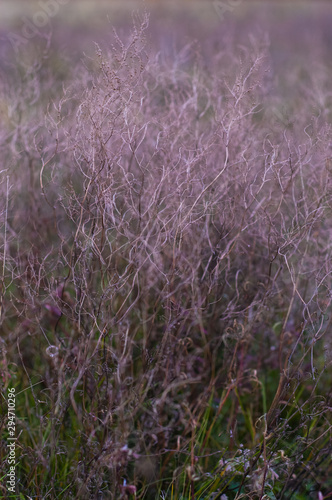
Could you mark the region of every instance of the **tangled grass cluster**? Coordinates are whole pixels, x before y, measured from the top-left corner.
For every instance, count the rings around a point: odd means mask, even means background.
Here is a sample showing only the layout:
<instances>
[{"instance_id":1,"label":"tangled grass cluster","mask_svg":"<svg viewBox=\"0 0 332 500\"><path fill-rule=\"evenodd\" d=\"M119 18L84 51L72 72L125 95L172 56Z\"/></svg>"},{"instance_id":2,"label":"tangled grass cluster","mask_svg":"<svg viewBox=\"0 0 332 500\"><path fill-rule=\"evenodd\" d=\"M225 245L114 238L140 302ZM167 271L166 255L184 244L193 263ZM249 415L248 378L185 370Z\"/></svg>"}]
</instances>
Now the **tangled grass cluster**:
<instances>
[{"instance_id":1,"label":"tangled grass cluster","mask_svg":"<svg viewBox=\"0 0 332 500\"><path fill-rule=\"evenodd\" d=\"M18 488L27 498L156 499L288 499L327 498L331 489L331 318L331 178L332 174L330 72L313 59L311 74L301 74L296 66L285 84L299 86L292 100L284 95L272 70L267 40L247 37L247 46L237 44L225 31L222 43L210 46L208 59L192 42L171 56L153 50L147 45L148 16L136 19L130 37L124 40L113 33L114 43L108 51L97 45L95 56L75 65L50 44L37 55L27 52L1 74L1 156L1 334L0 355L2 424L1 475L6 475L6 388L17 388ZM8 497L3 484L0 497Z\"/></svg>"}]
</instances>

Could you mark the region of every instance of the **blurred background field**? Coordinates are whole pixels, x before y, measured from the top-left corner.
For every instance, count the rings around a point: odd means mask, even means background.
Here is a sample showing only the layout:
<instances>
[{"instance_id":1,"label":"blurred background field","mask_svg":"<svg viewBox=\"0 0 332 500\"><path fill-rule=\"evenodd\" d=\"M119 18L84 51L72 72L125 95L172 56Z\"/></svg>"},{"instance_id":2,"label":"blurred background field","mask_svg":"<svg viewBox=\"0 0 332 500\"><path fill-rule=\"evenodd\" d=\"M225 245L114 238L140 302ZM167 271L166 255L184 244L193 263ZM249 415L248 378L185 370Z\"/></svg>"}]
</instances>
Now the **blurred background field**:
<instances>
[{"instance_id":1,"label":"blurred background field","mask_svg":"<svg viewBox=\"0 0 332 500\"><path fill-rule=\"evenodd\" d=\"M253 30L264 32L269 36L273 50L278 51L278 58L306 58L306 47L317 50L318 46L329 50L332 44L331 24L332 16L332 3L326 0L310 1L267 0L263 1L247 0L238 1L233 8L228 6L224 11L222 5L227 5L228 0L181 0L148 0L144 2L139 0L99 0L94 1L70 0L63 5L59 5L58 12L40 32L47 30L51 25L55 37L64 38L68 41L66 50L70 50L70 42L75 46L75 33L84 31L84 41L88 42L103 37L109 30L111 26L119 26L128 27L133 10L141 11L146 7L151 15L150 27L168 36L169 42L186 37L204 40L208 36L218 37L228 24L241 31L247 26L251 26ZM41 10L42 3L31 0L3 0L0 4L0 27L3 45L8 38L8 31L20 35L26 16L30 18Z\"/></svg>"}]
</instances>

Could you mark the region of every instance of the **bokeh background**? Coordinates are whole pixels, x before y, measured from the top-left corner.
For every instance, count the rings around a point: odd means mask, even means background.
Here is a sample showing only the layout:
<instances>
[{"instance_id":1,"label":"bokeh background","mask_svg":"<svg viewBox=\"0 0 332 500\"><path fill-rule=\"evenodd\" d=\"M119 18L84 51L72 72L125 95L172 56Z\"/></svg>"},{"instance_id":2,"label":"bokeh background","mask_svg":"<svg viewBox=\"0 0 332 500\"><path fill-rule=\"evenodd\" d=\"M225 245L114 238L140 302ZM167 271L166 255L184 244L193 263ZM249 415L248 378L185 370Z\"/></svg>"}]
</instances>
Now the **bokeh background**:
<instances>
[{"instance_id":1,"label":"bokeh background","mask_svg":"<svg viewBox=\"0 0 332 500\"><path fill-rule=\"evenodd\" d=\"M35 19L40 20L41 12L56 8L56 14L48 15L47 23L39 29L41 35L52 29L54 39L62 42L62 46L66 53L77 51L78 55L89 49L94 41L100 42L107 39L112 27L125 30L130 29L132 11L148 10L150 14L150 23L151 43L170 47L175 43L183 44L194 39L203 45L208 35L210 39L220 40L225 32L233 29L240 42L242 33L250 30L256 35L268 38L272 56L282 71L295 64L304 65L309 53L315 51L321 55L332 50L332 1L285 1L219 0L97 0L93 1L77 0L43 0L39 2L32 0L1 0L0 5L0 30L1 44L3 51L12 38L20 37L25 25ZM31 38L32 46L37 42L38 35Z\"/></svg>"}]
</instances>

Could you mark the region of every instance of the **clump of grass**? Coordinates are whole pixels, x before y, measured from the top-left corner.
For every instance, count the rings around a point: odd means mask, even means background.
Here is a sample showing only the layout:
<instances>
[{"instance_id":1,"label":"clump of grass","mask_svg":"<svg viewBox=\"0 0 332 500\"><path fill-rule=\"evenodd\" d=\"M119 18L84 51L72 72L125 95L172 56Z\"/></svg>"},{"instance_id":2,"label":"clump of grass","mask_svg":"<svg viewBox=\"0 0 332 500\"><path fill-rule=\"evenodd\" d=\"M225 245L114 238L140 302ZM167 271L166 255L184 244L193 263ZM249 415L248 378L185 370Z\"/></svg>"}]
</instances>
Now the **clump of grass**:
<instances>
[{"instance_id":1,"label":"clump of grass","mask_svg":"<svg viewBox=\"0 0 332 500\"><path fill-rule=\"evenodd\" d=\"M45 107L42 100L33 117L28 114L28 92L51 78L52 68L41 64L30 87L25 85L31 71L26 68L15 94L4 93L9 102L19 98L23 112L19 123L2 125L1 136L4 161L2 180L1 374L3 394L9 386L17 389L17 426L20 454L17 470L19 491L37 498L225 498L315 498L328 495L331 443L330 392L326 391L331 365L328 310L331 304L330 192L330 131L324 117L305 113L317 103L299 99L293 128L270 120L269 83L265 76L268 65L268 46L252 41L248 48L230 46L209 55L216 65L210 70L193 43L179 52L171 62L147 50L148 16L136 20L129 41L123 41L114 33L114 44L108 52L96 45L96 57L80 69L80 82L72 75L60 96ZM1 474L6 474L6 448L1 448Z\"/></svg>"}]
</instances>

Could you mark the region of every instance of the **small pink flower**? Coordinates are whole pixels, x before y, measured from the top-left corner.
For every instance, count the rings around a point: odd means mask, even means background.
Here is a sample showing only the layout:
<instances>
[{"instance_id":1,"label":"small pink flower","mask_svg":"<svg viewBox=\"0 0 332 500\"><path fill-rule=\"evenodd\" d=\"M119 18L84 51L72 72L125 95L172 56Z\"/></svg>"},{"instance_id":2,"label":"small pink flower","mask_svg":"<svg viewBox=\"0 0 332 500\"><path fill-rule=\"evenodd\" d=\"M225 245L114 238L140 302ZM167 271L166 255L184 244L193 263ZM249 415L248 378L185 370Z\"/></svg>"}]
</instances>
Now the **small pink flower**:
<instances>
[{"instance_id":1,"label":"small pink flower","mask_svg":"<svg viewBox=\"0 0 332 500\"><path fill-rule=\"evenodd\" d=\"M44 306L53 316L58 318L59 317L61 316L61 312L59 308L56 306L55 306L48 304L44 304Z\"/></svg>"},{"instance_id":2,"label":"small pink flower","mask_svg":"<svg viewBox=\"0 0 332 500\"><path fill-rule=\"evenodd\" d=\"M126 484L126 480L124 480L124 484L120 486L120 489L122 493L126 493L130 495L135 495L136 497L136 493L137 491L136 486L132 485L128 485Z\"/></svg>"}]
</instances>

